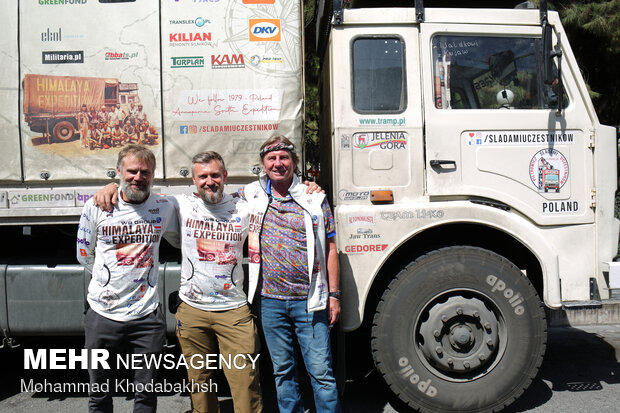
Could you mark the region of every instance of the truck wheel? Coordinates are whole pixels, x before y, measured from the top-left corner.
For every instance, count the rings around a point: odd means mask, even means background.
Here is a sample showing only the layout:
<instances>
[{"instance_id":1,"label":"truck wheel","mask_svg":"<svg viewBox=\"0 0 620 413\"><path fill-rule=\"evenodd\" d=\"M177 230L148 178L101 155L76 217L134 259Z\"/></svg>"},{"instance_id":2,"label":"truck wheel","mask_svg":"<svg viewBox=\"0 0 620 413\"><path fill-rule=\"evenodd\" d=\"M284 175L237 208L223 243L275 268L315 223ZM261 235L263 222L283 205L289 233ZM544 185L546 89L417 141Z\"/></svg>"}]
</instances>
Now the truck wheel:
<instances>
[{"instance_id":1,"label":"truck wheel","mask_svg":"<svg viewBox=\"0 0 620 413\"><path fill-rule=\"evenodd\" d=\"M67 121L61 121L54 125L53 134L56 139L60 142L65 142L69 140L73 137L75 132L75 128L71 122Z\"/></svg>"},{"instance_id":2,"label":"truck wheel","mask_svg":"<svg viewBox=\"0 0 620 413\"><path fill-rule=\"evenodd\" d=\"M384 293L373 320L372 335L372 353L378 370L393 392L408 405L423 412L493 412L501 409L519 397L530 384L541 364L546 345L546 321L541 301L531 283L514 264L493 252L479 248L462 246L441 249L423 256L410 264L396 276Z\"/></svg>"}]
</instances>

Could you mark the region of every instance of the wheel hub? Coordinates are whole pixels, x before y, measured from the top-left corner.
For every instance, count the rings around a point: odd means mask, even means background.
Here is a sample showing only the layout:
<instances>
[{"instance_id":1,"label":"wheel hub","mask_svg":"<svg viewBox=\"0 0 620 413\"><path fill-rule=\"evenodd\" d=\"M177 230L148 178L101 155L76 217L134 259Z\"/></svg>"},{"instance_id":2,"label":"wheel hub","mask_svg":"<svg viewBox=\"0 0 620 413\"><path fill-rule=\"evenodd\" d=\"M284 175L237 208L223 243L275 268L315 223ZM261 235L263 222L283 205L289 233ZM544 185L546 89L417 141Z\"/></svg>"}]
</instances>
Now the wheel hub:
<instances>
[{"instance_id":1,"label":"wheel hub","mask_svg":"<svg viewBox=\"0 0 620 413\"><path fill-rule=\"evenodd\" d=\"M476 298L467 298L460 296L454 296L443 302L438 302L428 309L428 319L420 324L419 333L424 340L417 340L420 349L429 362L444 372L461 373L467 373L487 365L496 353L499 339L497 318L493 312L489 311L482 301Z\"/></svg>"}]
</instances>

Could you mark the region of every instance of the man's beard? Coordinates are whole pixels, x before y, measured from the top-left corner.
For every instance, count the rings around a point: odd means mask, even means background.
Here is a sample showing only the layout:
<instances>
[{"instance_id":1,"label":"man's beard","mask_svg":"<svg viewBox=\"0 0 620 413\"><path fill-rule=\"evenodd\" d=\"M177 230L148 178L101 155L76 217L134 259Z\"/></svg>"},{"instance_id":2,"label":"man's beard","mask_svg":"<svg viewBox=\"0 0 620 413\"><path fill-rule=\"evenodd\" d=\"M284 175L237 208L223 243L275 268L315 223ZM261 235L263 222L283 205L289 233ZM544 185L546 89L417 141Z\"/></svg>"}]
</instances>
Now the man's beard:
<instances>
[{"instance_id":1,"label":"man's beard","mask_svg":"<svg viewBox=\"0 0 620 413\"><path fill-rule=\"evenodd\" d=\"M218 186L218 188L214 194L213 192L207 193L204 189L200 188L198 192L200 197L205 203L210 204L215 204L219 202L222 198L223 194L223 186Z\"/></svg>"},{"instance_id":2,"label":"man's beard","mask_svg":"<svg viewBox=\"0 0 620 413\"><path fill-rule=\"evenodd\" d=\"M148 198L151 190L152 184L148 185L143 188L138 188L134 189L128 182L123 181L121 184L121 190L126 197L130 202L138 203L142 202Z\"/></svg>"}]
</instances>

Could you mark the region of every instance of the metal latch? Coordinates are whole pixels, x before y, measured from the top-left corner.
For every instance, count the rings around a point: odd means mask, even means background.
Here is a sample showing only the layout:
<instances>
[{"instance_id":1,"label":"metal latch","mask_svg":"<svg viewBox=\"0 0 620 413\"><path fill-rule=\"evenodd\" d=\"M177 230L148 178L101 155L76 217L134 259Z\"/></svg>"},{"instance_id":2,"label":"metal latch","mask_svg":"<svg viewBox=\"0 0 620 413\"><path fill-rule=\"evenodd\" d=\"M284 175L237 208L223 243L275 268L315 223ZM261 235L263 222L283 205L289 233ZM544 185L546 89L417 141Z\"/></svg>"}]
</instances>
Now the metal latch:
<instances>
[{"instance_id":1,"label":"metal latch","mask_svg":"<svg viewBox=\"0 0 620 413\"><path fill-rule=\"evenodd\" d=\"M592 188L590 192L590 208L595 209L596 207L596 200L597 202L596 195L596 189L594 188Z\"/></svg>"},{"instance_id":2,"label":"metal latch","mask_svg":"<svg viewBox=\"0 0 620 413\"><path fill-rule=\"evenodd\" d=\"M588 147L592 149L593 148L595 147L595 132L594 130L590 130L589 133Z\"/></svg>"}]
</instances>

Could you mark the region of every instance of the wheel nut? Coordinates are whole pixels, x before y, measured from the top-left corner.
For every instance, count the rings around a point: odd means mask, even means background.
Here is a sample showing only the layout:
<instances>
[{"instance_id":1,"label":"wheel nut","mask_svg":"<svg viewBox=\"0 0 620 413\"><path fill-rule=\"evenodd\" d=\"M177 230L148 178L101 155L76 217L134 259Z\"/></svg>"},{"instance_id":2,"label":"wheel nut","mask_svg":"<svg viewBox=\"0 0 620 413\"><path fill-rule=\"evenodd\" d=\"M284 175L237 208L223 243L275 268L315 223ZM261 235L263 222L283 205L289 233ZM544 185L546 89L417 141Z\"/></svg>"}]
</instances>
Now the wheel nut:
<instances>
[{"instance_id":1,"label":"wheel nut","mask_svg":"<svg viewBox=\"0 0 620 413\"><path fill-rule=\"evenodd\" d=\"M484 327L485 329L490 331L491 329L491 324L489 322L485 322L484 325Z\"/></svg>"},{"instance_id":2,"label":"wheel nut","mask_svg":"<svg viewBox=\"0 0 620 413\"><path fill-rule=\"evenodd\" d=\"M456 309L456 313L459 315L462 315L463 313L463 309L459 307L459 308Z\"/></svg>"},{"instance_id":3,"label":"wheel nut","mask_svg":"<svg viewBox=\"0 0 620 413\"><path fill-rule=\"evenodd\" d=\"M438 338L440 336L440 332L439 330L435 330L433 333L434 336Z\"/></svg>"},{"instance_id":4,"label":"wheel nut","mask_svg":"<svg viewBox=\"0 0 620 413\"><path fill-rule=\"evenodd\" d=\"M473 314L473 315L476 319L480 318L479 312L478 311L474 311Z\"/></svg>"},{"instance_id":5,"label":"wheel nut","mask_svg":"<svg viewBox=\"0 0 620 413\"><path fill-rule=\"evenodd\" d=\"M448 319L447 315L442 315L441 318L442 322L446 323L448 320Z\"/></svg>"},{"instance_id":6,"label":"wheel nut","mask_svg":"<svg viewBox=\"0 0 620 413\"><path fill-rule=\"evenodd\" d=\"M487 357L483 354L480 354L478 358L479 358L480 361L484 361L486 358Z\"/></svg>"},{"instance_id":7,"label":"wheel nut","mask_svg":"<svg viewBox=\"0 0 620 413\"><path fill-rule=\"evenodd\" d=\"M439 355L443 354L443 352L442 348L438 346L437 348L436 346L436 350L435 348L437 354Z\"/></svg>"},{"instance_id":8,"label":"wheel nut","mask_svg":"<svg viewBox=\"0 0 620 413\"><path fill-rule=\"evenodd\" d=\"M447 362L449 366L453 366L454 363L452 359L451 358L447 360Z\"/></svg>"},{"instance_id":9,"label":"wheel nut","mask_svg":"<svg viewBox=\"0 0 620 413\"><path fill-rule=\"evenodd\" d=\"M470 363L468 362L464 362L463 364L464 368L469 369L470 367Z\"/></svg>"},{"instance_id":10,"label":"wheel nut","mask_svg":"<svg viewBox=\"0 0 620 413\"><path fill-rule=\"evenodd\" d=\"M487 344L489 348L493 348L494 346L494 344L492 340L490 338L487 342Z\"/></svg>"}]
</instances>

